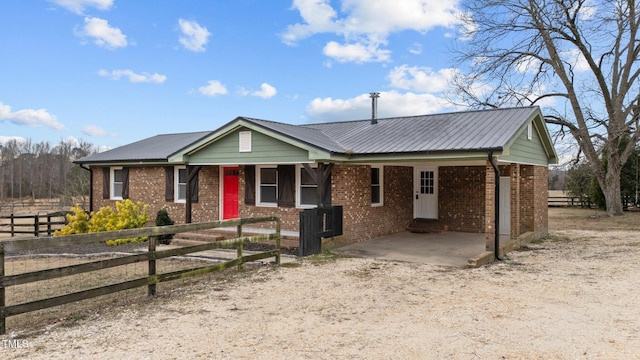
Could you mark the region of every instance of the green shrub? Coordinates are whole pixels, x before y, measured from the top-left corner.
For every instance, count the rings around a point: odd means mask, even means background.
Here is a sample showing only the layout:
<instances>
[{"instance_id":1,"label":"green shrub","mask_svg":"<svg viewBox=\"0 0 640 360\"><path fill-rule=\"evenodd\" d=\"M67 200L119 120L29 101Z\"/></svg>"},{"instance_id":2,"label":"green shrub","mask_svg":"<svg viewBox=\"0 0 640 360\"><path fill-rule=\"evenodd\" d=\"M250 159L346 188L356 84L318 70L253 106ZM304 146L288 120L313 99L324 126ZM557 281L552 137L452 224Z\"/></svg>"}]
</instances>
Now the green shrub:
<instances>
[{"instance_id":1,"label":"green shrub","mask_svg":"<svg viewBox=\"0 0 640 360\"><path fill-rule=\"evenodd\" d=\"M160 209L157 213L155 222L156 226L161 226L174 225L174 221L170 217L166 209ZM158 236L158 243L167 245L170 244L175 234L168 234L164 235Z\"/></svg>"}]
</instances>

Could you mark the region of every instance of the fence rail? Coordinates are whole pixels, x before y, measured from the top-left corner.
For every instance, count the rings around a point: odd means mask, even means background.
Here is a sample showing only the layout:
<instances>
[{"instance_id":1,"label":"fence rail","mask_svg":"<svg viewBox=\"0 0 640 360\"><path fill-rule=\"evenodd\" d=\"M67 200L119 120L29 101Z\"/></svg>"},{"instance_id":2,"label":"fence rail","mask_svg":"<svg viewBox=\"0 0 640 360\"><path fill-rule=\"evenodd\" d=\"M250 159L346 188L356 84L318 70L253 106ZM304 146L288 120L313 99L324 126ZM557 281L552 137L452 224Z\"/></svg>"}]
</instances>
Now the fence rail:
<instances>
[{"instance_id":1,"label":"fence rail","mask_svg":"<svg viewBox=\"0 0 640 360\"><path fill-rule=\"evenodd\" d=\"M580 197L566 196L548 196L548 207L582 207L589 208L593 206L592 202L588 199L581 199Z\"/></svg>"},{"instance_id":2,"label":"fence rail","mask_svg":"<svg viewBox=\"0 0 640 360\"><path fill-rule=\"evenodd\" d=\"M233 220L154 227L55 237L43 237L0 240L0 335L6 334L6 318L12 316L104 295L143 286L148 286L148 296L156 295L156 285L162 282L206 274L227 269L236 266L240 272L244 263L274 257L276 264L280 264L280 218L275 215L266 217L237 219ZM143 253L67 266L5 276L5 252L104 242L108 240L134 237L148 236L148 251ZM93 271L97 271L114 267L148 261L148 276L123 282L98 287L63 295L10 305L6 305L5 289L12 286L47 280ZM181 255L237 245L237 257L229 261L160 274L156 274L156 261ZM156 247L157 236L231 226L235 226L237 230L237 238L196 245L158 251ZM275 222L275 232L251 236L242 236L242 226L246 224L259 223L261 222ZM275 239L275 249L250 255L243 255L243 243L256 242Z\"/></svg>"},{"instance_id":3,"label":"fence rail","mask_svg":"<svg viewBox=\"0 0 640 360\"><path fill-rule=\"evenodd\" d=\"M0 216L0 234L3 233L10 234L12 238L18 234L30 234L36 237L43 235L51 236L55 230L62 228L67 223L65 215L71 212L60 211L46 214L27 214L19 215L11 214L7 216Z\"/></svg>"}]
</instances>

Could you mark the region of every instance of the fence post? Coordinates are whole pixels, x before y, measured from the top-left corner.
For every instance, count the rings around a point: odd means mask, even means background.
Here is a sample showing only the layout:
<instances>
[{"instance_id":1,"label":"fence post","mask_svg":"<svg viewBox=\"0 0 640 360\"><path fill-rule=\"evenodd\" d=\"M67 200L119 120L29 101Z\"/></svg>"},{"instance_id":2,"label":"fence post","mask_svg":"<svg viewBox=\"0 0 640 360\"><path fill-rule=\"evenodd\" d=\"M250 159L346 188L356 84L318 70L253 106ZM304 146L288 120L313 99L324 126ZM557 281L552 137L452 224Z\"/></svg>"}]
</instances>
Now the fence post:
<instances>
[{"instance_id":1,"label":"fence post","mask_svg":"<svg viewBox=\"0 0 640 360\"><path fill-rule=\"evenodd\" d=\"M280 254L281 248L281 222L280 217L278 217L276 223L276 248L277 252L276 259L275 258L276 265L280 265L281 259L281 252Z\"/></svg>"},{"instance_id":2,"label":"fence post","mask_svg":"<svg viewBox=\"0 0 640 360\"><path fill-rule=\"evenodd\" d=\"M0 280L4 280L0 284L0 335L6 335L6 327L5 306L6 306L5 299L4 277L5 273L4 260L4 244L0 242Z\"/></svg>"},{"instance_id":3,"label":"fence post","mask_svg":"<svg viewBox=\"0 0 640 360\"><path fill-rule=\"evenodd\" d=\"M151 279L152 275L155 279L156 271L156 262L155 258L156 244L156 237L151 235L148 239L148 249L149 255L148 268L149 278ZM154 282L148 285L148 296L156 296L156 284L154 278Z\"/></svg>"},{"instance_id":4,"label":"fence post","mask_svg":"<svg viewBox=\"0 0 640 360\"><path fill-rule=\"evenodd\" d=\"M39 227L40 223L39 218L39 214L35 214L34 217L34 236L37 237L39 236Z\"/></svg>"},{"instance_id":5,"label":"fence post","mask_svg":"<svg viewBox=\"0 0 640 360\"><path fill-rule=\"evenodd\" d=\"M11 237L14 237L15 235L14 230L15 232L15 223L13 211L10 216L11 233Z\"/></svg>"},{"instance_id":6,"label":"fence post","mask_svg":"<svg viewBox=\"0 0 640 360\"><path fill-rule=\"evenodd\" d=\"M237 268L239 272L244 271L243 260L242 262L243 250L243 242L239 242L237 248L237 257L239 260L237 267ZM242 237L242 224L240 223L237 227L237 236L238 238Z\"/></svg>"},{"instance_id":7,"label":"fence post","mask_svg":"<svg viewBox=\"0 0 640 360\"><path fill-rule=\"evenodd\" d=\"M47 235L50 236L52 235L51 228L51 214L47 214Z\"/></svg>"}]
</instances>

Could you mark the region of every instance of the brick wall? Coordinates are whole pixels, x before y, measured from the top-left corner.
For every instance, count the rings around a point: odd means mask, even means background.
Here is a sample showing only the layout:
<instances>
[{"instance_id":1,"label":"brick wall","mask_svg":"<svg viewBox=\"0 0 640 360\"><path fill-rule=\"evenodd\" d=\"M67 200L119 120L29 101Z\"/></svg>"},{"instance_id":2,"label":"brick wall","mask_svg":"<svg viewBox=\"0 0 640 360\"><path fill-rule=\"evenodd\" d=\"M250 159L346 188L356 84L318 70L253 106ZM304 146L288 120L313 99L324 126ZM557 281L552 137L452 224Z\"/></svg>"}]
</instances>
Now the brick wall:
<instances>
[{"instance_id":1,"label":"brick wall","mask_svg":"<svg viewBox=\"0 0 640 360\"><path fill-rule=\"evenodd\" d=\"M185 203L177 203L173 201L165 201L165 171L163 166L156 166L152 167L129 167L129 196L132 201L141 201L149 206L149 218L154 222L157 211L163 208L167 209L170 217L177 223L185 223ZM219 175L218 166L204 166L199 174L199 201L192 204L192 221L196 222L217 220L219 215L219 204L217 200L219 191ZM103 199L102 194L103 185L102 168L93 168L93 210L97 211L104 206L115 206L115 200Z\"/></svg>"},{"instance_id":2,"label":"brick wall","mask_svg":"<svg viewBox=\"0 0 640 360\"><path fill-rule=\"evenodd\" d=\"M450 231L472 232L479 233L483 232L485 228L485 183L486 179L484 166L472 166L458 167L446 166L438 168L439 178L438 183L439 199L439 219L443 226Z\"/></svg>"},{"instance_id":3,"label":"brick wall","mask_svg":"<svg viewBox=\"0 0 640 360\"><path fill-rule=\"evenodd\" d=\"M364 241L372 238L405 230L412 217L412 167L403 167L385 166L383 175L384 189L384 206L371 206L370 171L370 166L364 165L344 165L336 164L332 170L332 205L343 205L343 240L350 242ZM276 214L281 217L283 230L299 232L299 213L303 210L298 208L287 208L265 207L244 204L245 178L244 170L241 166L240 173L240 189L239 198L241 202L239 211L241 217L262 216Z\"/></svg>"}]
</instances>

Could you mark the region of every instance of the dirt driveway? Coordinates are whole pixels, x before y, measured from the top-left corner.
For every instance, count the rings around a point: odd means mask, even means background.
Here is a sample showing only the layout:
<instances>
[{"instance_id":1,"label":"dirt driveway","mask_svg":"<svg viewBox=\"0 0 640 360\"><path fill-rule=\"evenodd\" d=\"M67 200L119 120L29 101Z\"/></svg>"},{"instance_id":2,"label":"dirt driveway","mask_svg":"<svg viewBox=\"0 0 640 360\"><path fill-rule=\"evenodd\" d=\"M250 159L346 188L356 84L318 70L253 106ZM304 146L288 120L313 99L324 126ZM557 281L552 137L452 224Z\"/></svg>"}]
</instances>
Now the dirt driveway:
<instances>
[{"instance_id":1,"label":"dirt driveway","mask_svg":"<svg viewBox=\"0 0 640 360\"><path fill-rule=\"evenodd\" d=\"M262 269L223 280L208 279L178 294L132 305L112 313L90 316L71 327L58 327L36 334L0 337L0 357L4 359L277 359L640 359L640 250L639 213L625 220L594 216L595 212L564 213L552 211L552 236L546 241L509 254L507 260L477 269L458 269L426 265L353 258L319 258L303 261L300 266ZM596 230L583 230L587 226Z\"/></svg>"}]
</instances>

